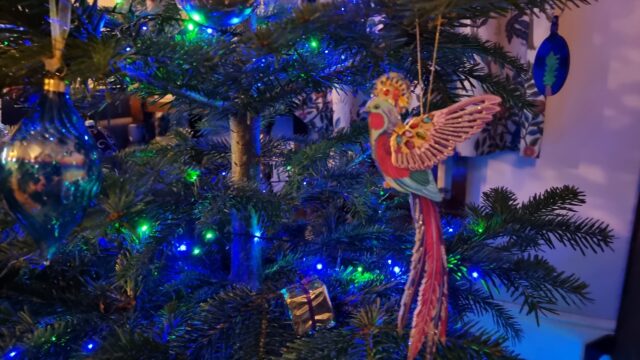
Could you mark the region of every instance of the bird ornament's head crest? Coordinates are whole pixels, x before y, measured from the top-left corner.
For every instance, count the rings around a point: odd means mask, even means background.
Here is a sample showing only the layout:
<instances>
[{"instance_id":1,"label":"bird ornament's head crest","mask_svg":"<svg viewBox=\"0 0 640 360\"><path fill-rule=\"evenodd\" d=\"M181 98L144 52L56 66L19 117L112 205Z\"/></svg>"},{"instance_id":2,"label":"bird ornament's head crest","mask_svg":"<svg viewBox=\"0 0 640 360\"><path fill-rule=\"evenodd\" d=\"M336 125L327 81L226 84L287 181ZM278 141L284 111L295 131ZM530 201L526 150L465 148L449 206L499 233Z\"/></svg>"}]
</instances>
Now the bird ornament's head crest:
<instances>
[{"instance_id":1,"label":"bird ornament's head crest","mask_svg":"<svg viewBox=\"0 0 640 360\"><path fill-rule=\"evenodd\" d=\"M411 97L410 84L401 74L394 72L389 73L381 76L376 81L373 92L373 96L377 98L383 99L394 105L399 114L403 113L409 106L410 99Z\"/></svg>"},{"instance_id":2,"label":"bird ornament's head crest","mask_svg":"<svg viewBox=\"0 0 640 360\"><path fill-rule=\"evenodd\" d=\"M373 140L381 134L386 132L390 133L398 126L402 124L400 114L408 108L411 94L409 82L401 75L397 73L391 72L378 78L375 84L372 98L367 104L365 109L369 114L369 123L370 135Z\"/></svg>"}]
</instances>

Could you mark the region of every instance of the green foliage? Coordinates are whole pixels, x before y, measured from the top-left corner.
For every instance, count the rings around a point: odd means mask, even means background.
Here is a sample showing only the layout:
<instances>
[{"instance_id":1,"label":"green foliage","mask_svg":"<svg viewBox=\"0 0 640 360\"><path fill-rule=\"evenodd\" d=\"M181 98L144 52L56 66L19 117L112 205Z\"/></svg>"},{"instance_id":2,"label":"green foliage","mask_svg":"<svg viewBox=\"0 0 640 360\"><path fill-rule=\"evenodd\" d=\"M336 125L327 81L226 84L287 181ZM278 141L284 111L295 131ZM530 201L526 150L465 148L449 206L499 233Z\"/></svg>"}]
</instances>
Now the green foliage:
<instances>
[{"instance_id":1,"label":"green foliage","mask_svg":"<svg viewBox=\"0 0 640 360\"><path fill-rule=\"evenodd\" d=\"M299 150L282 146L276 141L263 137L264 148L283 169L293 163L282 191L264 193L252 185L236 188L221 174L228 170L228 156L216 145L205 145L203 140L176 137L174 141L123 152L105 169L106 179L99 202L52 263L43 269L29 266L37 263L31 242L15 231L9 218L0 249L0 263L5 265L1 290L3 323L0 340L4 349L19 344L37 357L42 353L82 355L81 343L89 337L101 340L94 358L125 358L129 353L141 358L239 359L248 357L279 358L396 359L406 354L407 332L400 336L395 329L397 305L404 283L413 234L407 228L411 222L407 198L382 189L365 147L357 144L364 140L357 125L352 132L344 132ZM501 187L484 192L481 203L469 206L466 217L449 220L461 228L447 237L450 272L449 298L451 309L448 341L439 348L441 359L518 359L508 348L508 341L517 341L523 335L514 313L502 302L506 299L521 305L523 312L537 317L555 313L561 303L577 307L589 301L587 285L576 276L559 271L540 254L531 253L560 245L595 253L610 247L612 229L598 220L578 217L575 210L585 202L584 194L573 186L553 188L520 202L512 192ZM242 204L250 204L260 215L263 231L265 268L262 288L257 291L231 285L225 280L230 257L225 250L232 239L228 214ZM296 338L280 290L305 277L318 261L325 265L318 273L328 289L335 311L336 327ZM176 252L176 246L186 237L203 252L197 255ZM483 328L473 323L479 316L492 319L495 327ZM199 169L199 181L193 182L183 176L188 169ZM391 271L387 258L404 270L398 275ZM471 276L472 270L480 273L479 280ZM57 342L45 341L56 335ZM215 236L204 235L214 229Z\"/></svg>"}]
</instances>

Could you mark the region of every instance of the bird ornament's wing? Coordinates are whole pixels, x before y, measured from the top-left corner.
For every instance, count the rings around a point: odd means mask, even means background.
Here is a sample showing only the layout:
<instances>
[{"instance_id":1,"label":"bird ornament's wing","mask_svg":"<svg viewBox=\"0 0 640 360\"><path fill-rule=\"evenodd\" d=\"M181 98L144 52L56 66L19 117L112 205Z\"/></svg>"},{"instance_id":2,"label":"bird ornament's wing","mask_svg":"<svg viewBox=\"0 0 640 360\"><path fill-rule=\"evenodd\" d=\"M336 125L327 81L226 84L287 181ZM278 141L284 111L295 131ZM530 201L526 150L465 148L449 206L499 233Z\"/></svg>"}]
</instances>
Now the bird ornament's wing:
<instances>
[{"instance_id":1,"label":"bird ornament's wing","mask_svg":"<svg viewBox=\"0 0 640 360\"><path fill-rule=\"evenodd\" d=\"M411 119L405 124L398 125L390 139L392 154L392 162L395 166L412 170L423 170L428 169L450 156L454 153L456 145L468 139L483 128L485 124L491 120L494 113L500 110L499 104L502 99L493 95L482 95L463 100L446 108L431 113L425 116L418 116Z\"/></svg>"}]
</instances>

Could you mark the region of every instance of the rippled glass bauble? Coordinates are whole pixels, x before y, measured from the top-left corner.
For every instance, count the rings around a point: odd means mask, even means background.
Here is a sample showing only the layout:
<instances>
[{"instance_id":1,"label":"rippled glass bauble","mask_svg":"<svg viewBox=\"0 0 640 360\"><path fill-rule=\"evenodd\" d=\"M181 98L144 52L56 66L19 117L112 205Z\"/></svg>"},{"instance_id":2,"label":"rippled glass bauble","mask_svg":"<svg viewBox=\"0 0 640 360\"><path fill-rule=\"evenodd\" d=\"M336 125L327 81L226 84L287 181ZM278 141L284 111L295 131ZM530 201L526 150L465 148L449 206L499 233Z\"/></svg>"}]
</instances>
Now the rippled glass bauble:
<instances>
[{"instance_id":1,"label":"rippled glass bauble","mask_svg":"<svg viewBox=\"0 0 640 360\"><path fill-rule=\"evenodd\" d=\"M177 0L177 5L186 12L189 18L202 25L217 28L224 28L234 26L244 22L250 16L254 9L254 0Z\"/></svg>"},{"instance_id":2,"label":"rippled glass bauble","mask_svg":"<svg viewBox=\"0 0 640 360\"><path fill-rule=\"evenodd\" d=\"M18 128L1 150L0 167L0 183L2 194L8 208L49 258L58 246L81 221L87 208L99 190L101 182L101 169L99 151L91 135L84 125L84 121L76 111L63 87L54 91L46 88L35 100L34 110L22 120Z\"/></svg>"}]
</instances>

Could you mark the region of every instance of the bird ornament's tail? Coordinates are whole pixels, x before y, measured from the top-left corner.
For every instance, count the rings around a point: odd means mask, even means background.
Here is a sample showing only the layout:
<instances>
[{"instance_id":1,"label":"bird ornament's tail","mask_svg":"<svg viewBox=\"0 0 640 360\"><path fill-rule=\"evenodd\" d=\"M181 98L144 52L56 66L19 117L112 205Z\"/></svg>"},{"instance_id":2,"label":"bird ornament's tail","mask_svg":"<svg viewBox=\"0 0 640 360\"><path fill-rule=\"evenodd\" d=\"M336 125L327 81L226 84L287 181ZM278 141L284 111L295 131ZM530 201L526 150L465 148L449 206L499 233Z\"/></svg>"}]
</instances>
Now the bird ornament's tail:
<instances>
[{"instance_id":1,"label":"bird ornament's tail","mask_svg":"<svg viewBox=\"0 0 640 360\"><path fill-rule=\"evenodd\" d=\"M417 306L414 311L407 358L411 360L415 359L423 345L426 341L426 359L432 359L435 353L439 341L444 342L446 338L447 318L447 260L443 241L439 214L436 205L432 200L416 195L411 195L412 212L416 233L409 278L405 286L398 318L398 331L402 332L405 326L409 311L419 285Z\"/></svg>"}]
</instances>

